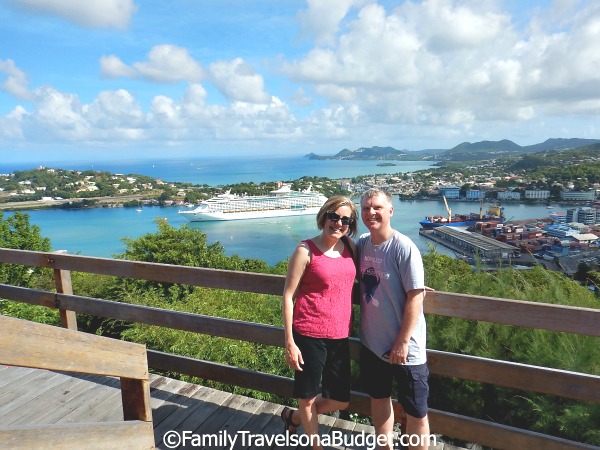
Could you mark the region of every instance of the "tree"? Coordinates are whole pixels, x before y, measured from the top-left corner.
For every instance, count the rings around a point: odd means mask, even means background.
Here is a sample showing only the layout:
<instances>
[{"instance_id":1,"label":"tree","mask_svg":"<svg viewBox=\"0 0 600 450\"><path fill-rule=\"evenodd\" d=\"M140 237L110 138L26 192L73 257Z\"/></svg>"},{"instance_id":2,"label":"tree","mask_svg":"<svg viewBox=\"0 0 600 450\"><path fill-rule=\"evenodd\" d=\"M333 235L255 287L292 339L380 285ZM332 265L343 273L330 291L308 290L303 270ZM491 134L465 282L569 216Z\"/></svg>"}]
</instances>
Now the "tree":
<instances>
[{"instance_id":1,"label":"tree","mask_svg":"<svg viewBox=\"0 0 600 450\"><path fill-rule=\"evenodd\" d=\"M184 200L186 202L192 204L198 203L198 201L202 199L204 196L200 193L196 191L187 191Z\"/></svg>"},{"instance_id":2,"label":"tree","mask_svg":"<svg viewBox=\"0 0 600 450\"><path fill-rule=\"evenodd\" d=\"M50 240L41 236L40 227L29 224L29 215L17 212L13 215L6 218L0 211L0 247L22 250L27 250L48 252L51 248ZM26 287L52 289L52 282L49 269L37 268L12 264L0 264L0 282L13 285ZM39 322L56 324L58 320L58 312L48 308L0 299L0 313L11 316Z\"/></svg>"},{"instance_id":3,"label":"tree","mask_svg":"<svg viewBox=\"0 0 600 450\"><path fill-rule=\"evenodd\" d=\"M525 392L456 379L433 376L431 380L431 407L545 433L596 445L600 444L600 432L597 425L600 421L600 405L555 398L547 395ZM597 338L512 326L431 315L427 318L428 326L428 348L439 350L597 375L599 374L600 347ZM561 274L544 269L540 266L524 271L505 269L492 272L479 272L446 256L432 253L424 256L427 284L435 289L451 292L592 308L599 308L598 302L587 288Z\"/></svg>"},{"instance_id":4,"label":"tree","mask_svg":"<svg viewBox=\"0 0 600 450\"><path fill-rule=\"evenodd\" d=\"M208 244L206 235L199 230L184 226L177 229L173 227L165 220L157 219L156 223L158 228L158 233L149 233L135 239L126 238L122 239L126 246L126 252L115 257L123 259L152 262L156 263L241 271L249 271L263 273L268 273L274 271L264 261L256 259L242 258L236 255L229 257L225 255L223 246L218 242ZM140 280L125 280L124 290L137 289L142 291L148 289L161 291L169 300L180 299L193 291L193 287Z\"/></svg>"},{"instance_id":5,"label":"tree","mask_svg":"<svg viewBox=\"0 0 600 450\"><path fill-rule=\"evenodd\" d=\"M591 268L590 267L587 263L583 262L579 262L578 264L576 273L573 276L574 279L580 282L584 283L587 281L588 277L588 272L589 272Z\"/></svg>"},{"instance_id":6,"label":"tree","mask_svg":"<svg viewBox=\"0 0 600 450\"><path fill-rule=\"evenodd\" d=\"M50 240L41 236L40 227L30 224L29 219L29 215L17 212L5 219L3 213L0 211L0 247L23 250L28 250L48 252L51 249ZM15 265L3 264L0 267L0 282L19 286L30 287L32 280L41 273L41 269Z\"/></svg>"},{"instance_id":7,"label":"tree","mask_svg":"<svg viewBox=\"0 0 600 450\"><path fill-rule=\"evenodd\" d=\"M460 189L460 196L464 198L465 197L466 197L468 193L473 187L471 184L464 184Z\"/></svg>"}]
</instances>

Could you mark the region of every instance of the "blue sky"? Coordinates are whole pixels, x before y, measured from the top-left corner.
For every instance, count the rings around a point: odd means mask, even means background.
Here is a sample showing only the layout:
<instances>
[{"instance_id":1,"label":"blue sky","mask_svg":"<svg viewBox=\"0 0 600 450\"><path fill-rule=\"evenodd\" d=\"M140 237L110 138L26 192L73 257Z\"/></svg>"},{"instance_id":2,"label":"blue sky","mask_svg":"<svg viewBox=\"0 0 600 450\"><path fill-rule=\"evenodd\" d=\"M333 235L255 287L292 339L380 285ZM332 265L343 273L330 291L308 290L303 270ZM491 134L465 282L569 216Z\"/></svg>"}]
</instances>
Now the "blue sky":
<instances>
[{"instance_id":1,"label":"blue sky","mask_svg":"<svg viewBox=\"0 0 600 450\"><path fill-rule=\"evenodd\" d=\"M335 153L342 149L377 145L412 150L453 147L463 142L509 139L523 146L555 138L600 138L597 122L600 111L600 3L595 1L443 0L409 1L332 0L212 0L108 0L85 2L78 0L4 0L0 7L0 158L5 161L116 159L148 157L199 157L215 155Z\"/></svg>"}]
</instances>

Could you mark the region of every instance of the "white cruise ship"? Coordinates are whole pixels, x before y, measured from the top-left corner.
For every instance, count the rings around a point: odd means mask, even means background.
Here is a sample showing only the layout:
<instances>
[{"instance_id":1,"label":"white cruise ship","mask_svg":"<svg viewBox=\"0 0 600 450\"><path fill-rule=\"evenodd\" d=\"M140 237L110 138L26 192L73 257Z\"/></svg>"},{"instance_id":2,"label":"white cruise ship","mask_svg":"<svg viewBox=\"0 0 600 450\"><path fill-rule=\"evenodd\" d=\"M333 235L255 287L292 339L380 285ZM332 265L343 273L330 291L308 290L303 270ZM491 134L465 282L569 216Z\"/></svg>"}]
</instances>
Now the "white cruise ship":
<instances>
[{"instance_id":1,"label":"white cruise ship","mask_svg":"<svg viewBox=\"0 0 600 450\"><path fill-rule=\"evenodd\" d=\"M316 214L327 199L324 195L309 189L301 192L291 190L289 186L285 185L279 189L271 191L270 195L256 196L239 196L227 193L202 201L198 207L192 210L178 212L183 215L190 221L216 221L279 217Z\"/></svg>"}]
</instances>

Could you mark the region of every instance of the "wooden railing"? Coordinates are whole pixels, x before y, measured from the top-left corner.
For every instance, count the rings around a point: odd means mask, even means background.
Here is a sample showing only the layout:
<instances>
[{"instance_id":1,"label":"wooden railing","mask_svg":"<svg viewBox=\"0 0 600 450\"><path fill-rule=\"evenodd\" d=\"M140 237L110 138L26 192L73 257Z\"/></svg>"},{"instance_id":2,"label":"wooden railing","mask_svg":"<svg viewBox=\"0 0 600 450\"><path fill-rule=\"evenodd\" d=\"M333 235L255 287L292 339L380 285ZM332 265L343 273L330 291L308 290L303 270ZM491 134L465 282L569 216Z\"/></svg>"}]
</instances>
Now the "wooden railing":
<instances>
[{"instance_id":1,"label":"wooden railing","mask_svg":"<svg viewBox=\"0 0 600 450\"><path fill-rule=\"evenodd\" d=\"M281 327L180 312L73 295L69 273L74 271L264 294L281 295L284 282L283 276L238 272L40 252L0 249L0 262L55 269L57 293L0 284L0 298L60 309L63 327L76 328L75 313L81 313L281 347L284 343ZM600 377L586 374L432 350L427 350L431 374L457 378L600 404ZM440 292L433 292L426 295L425 312L429 314L600 337L600 310ZM591 449L596 447L547 435L438 410L430 409L429 415L432 432L499 449ZM292 397L292 380L288 378L152 350L148 350L148 363L151 368L190 375L286 397ZM369 399L364 393L353 392L350 410L370 416ZM353 359L358 357L359 342L351 339L351 352ZM401 415L401 408L395 404L396 414Z\"/></svg>"}]
</instances>

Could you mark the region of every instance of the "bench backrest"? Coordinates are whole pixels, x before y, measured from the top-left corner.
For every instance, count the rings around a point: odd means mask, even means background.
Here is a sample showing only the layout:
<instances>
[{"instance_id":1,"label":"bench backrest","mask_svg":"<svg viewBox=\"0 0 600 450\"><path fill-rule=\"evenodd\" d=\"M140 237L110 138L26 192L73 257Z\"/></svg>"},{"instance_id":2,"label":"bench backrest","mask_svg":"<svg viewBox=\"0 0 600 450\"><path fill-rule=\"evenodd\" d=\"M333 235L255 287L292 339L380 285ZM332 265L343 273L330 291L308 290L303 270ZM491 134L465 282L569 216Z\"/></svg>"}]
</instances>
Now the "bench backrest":
<instances>
[{"instance_id":1,"label":"bench backrest","mask_svg":"<svg viewBox=\"0 0 600 450\"><path fill-rule=\"evenodd\" d=\"M36 442L48 448L91 448L95 445L102 445L97 448L154 448L154 441L146 349L144 345L122 341L0 315L0 364L51 370L119 377L121 382L121 392L125 422L113 422L93 424L78 424L10 427L0 429L0 442L12 444L7 448L33 448Z\"/></svg>"}]
</instances>

